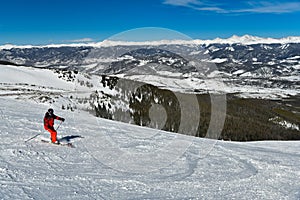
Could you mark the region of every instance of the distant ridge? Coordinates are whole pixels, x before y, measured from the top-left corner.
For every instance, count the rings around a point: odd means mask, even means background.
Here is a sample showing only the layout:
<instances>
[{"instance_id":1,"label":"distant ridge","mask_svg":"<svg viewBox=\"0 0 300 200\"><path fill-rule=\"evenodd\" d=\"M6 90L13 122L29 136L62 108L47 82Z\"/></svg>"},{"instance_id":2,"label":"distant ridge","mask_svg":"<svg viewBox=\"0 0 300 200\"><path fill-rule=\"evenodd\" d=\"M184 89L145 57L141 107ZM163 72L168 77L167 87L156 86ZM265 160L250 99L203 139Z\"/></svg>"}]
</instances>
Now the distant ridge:
<instances>
[{"instance_id":1,"label":"distant ridge","mask_svg":"<svg viewBox=\"0 0 300 200\"><path fill-rule=\"evenodd\" d=\"M70 47L98 47L121 46L144 45L151 45L155 46L167 44L180 44L184 45L191 44L207 45L212 44L242 44L246 45L257 44L273 44L277 43L281 44L292 43L300 43L300 36L291 36L283 38L265 38L254 36L249 35L245 35L241 36L234 35L231 37L226 39L218 38L211 40L202 40L198 39L192 40L170 40L148 41L139 42L131 41L122 41L108 40L104 40L100 42L88 43L82 43L60 44L38 45L16 45L10 44L0 45L0 50L6 49L21 48L19 49L28 48L49 48Z\"/></svg>"},{"instance_id":2,"label":"distant ridge","mask_svg":"<svg viewBox=\"0 0 300 200\"><path fill-rule=\"evenodd\" d=\"M0 60L0 65L8 65L19 66L19 65L12 62Z\"/></svg>"}]
</instances>

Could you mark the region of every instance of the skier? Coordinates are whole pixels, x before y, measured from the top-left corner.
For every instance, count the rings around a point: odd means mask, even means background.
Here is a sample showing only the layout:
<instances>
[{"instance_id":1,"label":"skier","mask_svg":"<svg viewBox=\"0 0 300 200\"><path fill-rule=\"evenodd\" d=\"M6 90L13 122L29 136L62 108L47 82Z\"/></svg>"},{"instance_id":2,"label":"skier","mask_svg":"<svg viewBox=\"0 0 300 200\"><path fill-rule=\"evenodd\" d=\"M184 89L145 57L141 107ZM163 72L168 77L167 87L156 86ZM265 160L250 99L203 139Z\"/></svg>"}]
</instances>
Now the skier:
<instances>
[{"instance_id":1,"label":"skier","mask_svg":"<svg viewBox=\"0 0 300 200\"><path fill-rule=\"evenodd\" d=\"M57 140L57 132L54 128L53 125L54 127L54 122L55 118L57 120L61 120L63 123L65 120L66 119L56 116L55 114L54 116L54 111L51 107L50 109L49 107L48 112L45 113L44 120L44 129L48 131L50 133L51 137L51 142L54 143L60 143Z\"/></svg>"}]
</instances>

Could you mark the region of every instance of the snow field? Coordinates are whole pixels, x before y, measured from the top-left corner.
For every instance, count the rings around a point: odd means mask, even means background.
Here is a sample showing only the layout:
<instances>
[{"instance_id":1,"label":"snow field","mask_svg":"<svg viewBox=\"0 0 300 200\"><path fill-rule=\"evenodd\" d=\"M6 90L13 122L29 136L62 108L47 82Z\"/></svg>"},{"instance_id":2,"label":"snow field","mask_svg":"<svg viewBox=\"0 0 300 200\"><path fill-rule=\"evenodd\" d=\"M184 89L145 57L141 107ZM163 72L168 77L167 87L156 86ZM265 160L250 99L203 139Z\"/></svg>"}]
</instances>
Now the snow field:
<instances>
[{"instance_id":1,"label":"snow field","mask_svg":"<svg viewBox=\"0 0 300 200\"><path fill-rule=\"evenodd\" d=\"M57 115L65 117L66 121L59 129L59 137L80 135L85 138L74 138L72 141L76 148L71 148L42 143L39 139L48 137L42 126L42 117L49 106L28 101L20 101L5 97L0 99L0 144L0 199L300 199L300 156L299 152L300 142L278 142L272 141L244 143L216 141L169 133L107 120L96 118L84 112L72 112L55 109ZM43 134L27 143L23 141L39 133ZM173 150L165 147L173 141L178 141L173 146ZM203 154L204 148L210 148L209 154ZM183 146L187 148L179 150Z\"/></svg>"}]
</instances>

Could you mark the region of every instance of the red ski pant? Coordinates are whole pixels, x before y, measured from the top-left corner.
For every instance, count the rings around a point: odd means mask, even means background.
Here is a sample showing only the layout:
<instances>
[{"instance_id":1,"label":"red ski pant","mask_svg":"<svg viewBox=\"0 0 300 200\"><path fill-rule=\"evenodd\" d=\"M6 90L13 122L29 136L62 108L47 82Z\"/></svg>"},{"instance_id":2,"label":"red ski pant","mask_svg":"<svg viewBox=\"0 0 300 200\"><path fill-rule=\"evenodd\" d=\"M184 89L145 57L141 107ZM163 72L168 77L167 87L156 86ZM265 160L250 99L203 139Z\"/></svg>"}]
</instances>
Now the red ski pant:
<instances>
[{"instance_id":1,"label":"red ski pant","mask_svg":"<svg viewBox=\"0 0 300 200\"><path fill-rule=\"evenodd\" d=\"M49 128L45 127L46 130L50 133L51 139L52 142L56 142L57 140L57 132L53 129L55 128Z\"/></svg>"}]
</instances>

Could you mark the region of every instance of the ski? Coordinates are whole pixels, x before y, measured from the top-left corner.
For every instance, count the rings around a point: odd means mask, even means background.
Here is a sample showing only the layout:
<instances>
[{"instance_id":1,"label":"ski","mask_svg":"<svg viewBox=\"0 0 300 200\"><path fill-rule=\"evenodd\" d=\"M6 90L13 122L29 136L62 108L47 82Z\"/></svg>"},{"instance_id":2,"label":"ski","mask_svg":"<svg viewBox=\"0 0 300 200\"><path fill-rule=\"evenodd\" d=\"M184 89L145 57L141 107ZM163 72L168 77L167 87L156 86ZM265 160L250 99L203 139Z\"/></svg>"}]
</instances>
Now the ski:
<instances>
[{"instance_id":1,"label":"ski","mask_svg":"<svg viewBox=\"0 0 300 200\"><path fill-rule=\"evenodd\" d=\"M42 142L51 144L59 146L67 146L68 147L75 148L75 146L71 143L53 143L49 141L45 140L41 140Z\"/></svg>"}]
</instances>

